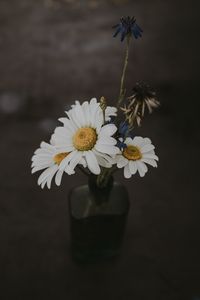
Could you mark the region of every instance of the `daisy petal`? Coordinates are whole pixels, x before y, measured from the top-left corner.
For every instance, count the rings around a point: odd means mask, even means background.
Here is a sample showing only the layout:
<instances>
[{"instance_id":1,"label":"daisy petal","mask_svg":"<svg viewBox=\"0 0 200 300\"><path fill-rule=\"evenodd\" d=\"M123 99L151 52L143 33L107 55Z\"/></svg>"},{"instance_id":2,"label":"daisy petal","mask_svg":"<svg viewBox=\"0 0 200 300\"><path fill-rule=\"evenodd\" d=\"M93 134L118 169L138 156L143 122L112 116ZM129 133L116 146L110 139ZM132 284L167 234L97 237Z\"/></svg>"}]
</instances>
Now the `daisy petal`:
<instances>
[{"instance_id":1,"label":"daisy petal","mask_svg":"<svg viewBox=\"0 0 200 300\"><path fill-rule=\"evenodd\" d=\"M156 154L151 154L148 152L149 153L144 153L142 157L145 159L153 159L158 161L159 160L158 156L154 155Z\"/></svg>"},{"instance_id":2,"label":"daisy petal","mask_svg":"<svg viewBox=\"0 0 200 300\"><path fill-rule=\"evenodd\" d=\"M50 176L51 176L52 173L53 175L54 170L57 169L57 165L54 165L44 171L39 177L38 180L38 185L39 185Z\"/></svg>"},{"instance_id":3,"label":"daisy petal","mask_svg":"<svg viewBox=\"0 0 200 300\"><path fill-rule=\"evenodd\" d=\"M37 166L46 164L45 165L47 164L50 165L52 163L52 159L45 158L41 157L35 157L33 160L32 166Z\"/></svg>"},{"instance_id":4,"label":"daisy petal","mask_svg":"<svg viewBox=\"0 0 200 300\"><path fill-rule=\"evenodd\" d=\"M64 127L65 127L70 131L72 132L70 133L75 133L76 129L77 131L77 126L67 118L59 118L58 120L63 123Z\"/></svg>"},{"instance_id":5,"label":"daisy petal","mask_svg":"<svg viewBox=\"0 0 200 300\"><path fill-rule=\"evenodd\" d=\"M106 120L109 120L110 118L110 116L116 116L117 114L117 108L115 107L107 106L105 112Z\"/></svg>"},{"instance_id":6,"label":"daisy petal","mask_svg":"<svg viewBox=\"0 0 200 300\"><path fill-rule=\"evenodd\" d=\"M115 138L107 136L106 136L99 138L99 140L97 142L97 144L111 145L115 145L117 144L117 140Z\"/></svg>"},{"instance_id":7,"label":"daisy petal","mask_svg":"<svg viewBox=\"0 0 200 300\"><path fill-rule=\"evenodd\" d=\"M90 118L90 112L89 105L87 101L85 101L82 105L83 111L85 116L86 122L86 124L85 125L89 127L91 125Z\"/></svg>"},{"instance_id":8,"label":"daisy petal","mask_svg":"<svg viewBox=\"0 0 200 300\"><path fill-rule=\"evenodd\" d=\"M150 165L153 167L157 167L157 162L153 159L142 158L141 161Z\"/></svg>"},{"instance_id":9,"label":"daisy petal","mask_svg":"<svg viewBox=\"0 0 200 300\"><path fill-rule=\"evenodd\" d=\"M111 168L112 164L107 161L107 160L100 156L96 156L98 164L103 167L107 168Z\"/></svg>"},{"instance_id":10,"label":"daisy petal","mask_svg":"<svg viewBox=\"0 0 200 300\"><path fill-rule=\"evenodd\" d=\"M74 151L72 152L62 160L59 166L59 170L64 171L68 164L69 164L70 160L72 160L75 155L76 155L77 151Z\"/></svg>"},{"instance_id":11,"label":"daisy petal","mask_svg":"<svg viewBox=\"0 0 200 300\"><path fill-rule=\"evenodd\" d=\"M33 153L36 154L45 154L51 156L51 153L54 151L49 152L49 150L47 153L47 150L43 148L39 148Z\"/></svg>"},{"instance_id":12,"label":"daisy petal","mask_svg":"<svg viewBox=\"0 0 200 300\"><path fill-rule=\"evenodd\" d=\"M134 137L133 142L132 144L138 146L140 146L143 142L143 138L139 136L135 136L137 137Z\"/></svg>"},{"instance_id":13,"label":"daisy petal","mask_svg":"<svg viewBox=\"0 0 200 300\"><path fill-rule=\"evenodd\" d=\"M56 145L56 149L57 153L66 152L71 152L75 150L74 146L70 146L65 144L61 145L63 144L58 144L60 145Z\"/></svg>"},{"instance_id":14,"label":"daisy petal","mask_svg":"<svg viewBox=\"0 0 200 300\"><path fill-rule=\"evenodd\" d=\"M117 166L118 168L122 168L126 166L128 163L128 161L125 157L121 156L120 155L119 161L118 159Z\"/></svg>"},{"instance_id":15,"label":"daisy petal","mask_svg":"<svg viewBox=\"0 0 200 300\"><path fill-rule=\"evenodd\" d=\"M54 152L54 147L51 145L45 142L41 142L40 147L46 149L51 152Z\"/></svg>"},{"instance_id":16,"label":"daisy petal","mask_svg":"<svg viewBox=\"0 0 200 300\"><path fill-rule=\"evenodd\" d=\"M36 172L40 171L49 167L49 164L45 164L47 165L37 166L33 167L33 168L31 172L32 174ZM53 166L53 163L52 164Z\"/></svg>"},{"instance_id":17,"label":"daisy petal","mask_svg":"<svg viewBox=\"0 0 200 300\"><path fill-rule=\"evenodd\" d=\"M53 177L57 171L58 170L58 166L56 165L55 165L53 170L52 168L52 172L50 176L48 177L47 182L47 186L49 190L51 186L51 184Z\"/></svg>"},{"instance_id":18,"label":"daisy petal","mask_svg":"<svg viewBox=\"0 0 200 300\"><path fill-rule=\"evenodd\" d=\"M146 144L151 144L152 143L150 139L146 137L147 138L144 138L145 145Z\"/></svg>"},{"instance_id":19,"label":"daisy petal","mask_svg":"<svg viewBox=\"0 0 200 300\"><path fill-rule=\"evenodd\" d=\"M125 144L130 145L134 144L133 143L133 142L132 138L128 137L127 139L126 137Z\"/></svg>"},{"instance_id":20,"label":"daisy petal","mask_svg":"<svg viewBox=\"0 0 200 300\"><path fill-rule=\"evenodd\" d=\"M86 122L86 119L83 112L82 106L79 104L80 105L76 105L74 109L77 117L78 118L81 125L81 126L85 126Z\"/></svg>"},{"instance_id":21,"label":"daisy petal","mask_svg":"<svg viewBox=\"0 0 200 300\"><path fill-rule=\"evenodd\" d=\"M41 183L41 188L43 189L46 183L46 180Z\"/></svg>"},{"instance_id":22,"label":"daisy petal","mask_svg":"<svg viewBox=\"0 0 200 300\"><path fill-rule=\"evenodd\" d=\"M154 149L155 149L155 146L151 144L147 144L145 145L141 148L141 152L144 153L145 153Z\"/></svg>"},{"instance_id":23,"label":"daisy petal","mask_svg":"<svg viewBox=\"0 0 200 300\"><path fill-rule=\"evenodd\" d=\"M103 126L100 132L99 137L110 136L111 136L117 131L117 127L113 124L108 124L104 126Z\"/></svg>"},{"instance_id":24,"label":"daisy petal","mask_svg":"<svg viewBox=\"0 0 200 300\"><path fill-rule=\"evenodd\" d=\"M129 164L127 164L124 169L124 177L128 179L132 177L130 176L132 176L129 168Z\"/></svg>"},{"instance_id":25,"label":"daisy petal","mask_svg":"<svg viewBox=\"0 0 200 300\"><path fill-rule=\"evenodd\" d=\"M47 161L48 162L52 160L52 154L51 156L44 154L39 154L37 155L33 155L33 158L32 156L31 161L35 162L36 161Z\"/></svg>"},{"instance_id":26,"label":"daisy petal","mask_svg":"<svg viewBox=\"0 0 200 300\"><path fill-rule=\"evenodd\" d=\"M107 161L107 163L112 165L115 164L115 159L109 155L108 155L104 153L102 153L94 149L92 151L95 155L97 158L98 159L100 157Z\"/></svg>"},{"instance_id":27,"label":"daisy petal","mask_svg":"<svg viewBox=\"0 0 200 300\"><path fill-rule=\"evenodd\" d=\"M86 161L89 169L92 173L96 175L100 174L101 171L97 161L97 159L92 151L90 150L91 151L86 151L85 154Z\"/></svg>"},{"instance_id":28,"label":"daisy petal","mask_svg":"<svg viewBox=\"0 0 200 300\"><path fill-rule=\"evenodd\" d=\"M130 161L129 164L130 171L133 176L137 171L137 165L135 161Z\"/></svg>"},{"instance_id":29,"label":"daisy petal","mask_svg":"<svg viewBox=\"0 0 200 300\"><path fill-rule=\"evenodd\" d=\"M100 110L98 110L98 111L95 118L95 124L96 132L99 133L102 127L103 123L103 112Z\"/></svg>"},{"instance_id":30,"label":"daisy petal","mask_svg":"<svg viewBox=\"0 0 200 300\"><path fill-rule=\"evenodd\" d=\"M73 172L75 168L80 161L81 161L83 154L84 153L80 151L76 151L76 153L72 159L70 160L69 167L70 171L71 171Z\"/></svg>"},{"instance_id":31,"label":"daisy petal","mask_svg":"<svg viewBox=\"0 0 200 300\"><path fill-rule=\"evenodd\" d=\"M114 146L105 145L101 144L96 144L95 147L96 150L100 152L112 155L119 154L120 151L119 148L118 148Z\"/></svg>"},{"instance_id":32,"label":"daisy petal","mask_svg":"<svg viewBox=\"0 0 200 300\"><path fill-rule=\"evenodd\" d=\"M58 135L59 135L65 138L65 137L69 137L70 139L71 135L71 131L66 127L56 127L55 131L53 132L55 132L55 136Z\"/></svg>"},{"instance_id":33,"label":"daisy petal","mask_svg":"<svg viewBox=\"0 0 200 300\"><path fill-rule=\"evenodd\" d=\"M144 177L145 174L147 170L147 166L145 169L145 164L142 162L138 160L137 162L136 160L137 167L140 177Z\"/></svg>"},{"instance_id":34,"label":"daisy petal","mask_svg":"<svg viewBox=\"0 0 200 300\"><path fill-rule=\"evenodd\" d=\"M90 116L91 126L94 128L99 129L98 127L100 122L101 122L100 116L100 112L99 105L97 105L93 107L90 107L91 112L90 113L91 115ZM102 120L103 122L103 119Z\"/></svg>"},{"instance_id":35,"label":"daisy petal","mask_svg":"<svg viewBox=\"0 0 200 300\"><path fill-rule=\"evenodd\" d=\"M55 182L57 186L60 186L62 178L63 172L64 171L59 170L56 175L55 178Z\"/></svg>"},{"instance_id":36,"label":"daisy petal","mask_svg":"<svg viewBox=\"0 0 200 300\"><path fill-rule=\"evenodd\" d=\"M97 104L97 99L96 98L92 98L90 101L90 105L94 105L93 106Z\"/></svg>"}]
</instances>

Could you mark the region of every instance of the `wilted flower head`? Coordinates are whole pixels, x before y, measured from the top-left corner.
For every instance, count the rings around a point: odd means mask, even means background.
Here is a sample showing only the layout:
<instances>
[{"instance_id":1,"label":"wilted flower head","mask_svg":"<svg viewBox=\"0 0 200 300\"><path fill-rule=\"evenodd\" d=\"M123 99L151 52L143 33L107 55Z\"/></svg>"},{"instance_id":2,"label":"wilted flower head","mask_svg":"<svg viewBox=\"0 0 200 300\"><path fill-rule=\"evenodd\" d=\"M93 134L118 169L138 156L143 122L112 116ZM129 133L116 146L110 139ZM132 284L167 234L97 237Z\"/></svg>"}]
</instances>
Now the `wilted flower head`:
<instances>
[{"instance_id":1,"label":"wilted flower head","mask_svg":"<svg viewBox=\"0 0 200 300\"><path fill-rule=\"evenodd\" d=\"M138 37L142 37L142 33L143 31L136 23L136 19L133 17L127 16L129 17L123 17L120 19L120 23L112 27L116 29L116 30L113 36L114 37L116 37L120 32L121 36L121 41L123 41L126 36L133 36L137 39Z\"/></svg>"},{"instance_id":2,"label":"wilted flower head","mask_svg":"<svg viewBox=\"0 0 200 300\"><path fill-rule=\"evenodd\" d=\"M150 114L151 112L152 114L153 109L158 107L159 106L159 102L156 98L156 94L154 90L148 85L144 83L137 83L133 89L133 94L129 97L128 98L128 104L126 105L122 108L121 109L124 113L126 117L126 120L129 122L130 126L134 126L135 120L139 127L140 126L142 118L144 117L145 109L147 108Z\"/></svg>"},{"instance_id":3,"label":"wilted flower head","mask_svg":"<svg viewBox=\"0 0 200 300\"><path fill-rule=\"evenodd\" d=\"M100 99L100 107L104 112L106 110L107 106L107 102L105 97L103 95Z\"/></svg>"}]
</instances>

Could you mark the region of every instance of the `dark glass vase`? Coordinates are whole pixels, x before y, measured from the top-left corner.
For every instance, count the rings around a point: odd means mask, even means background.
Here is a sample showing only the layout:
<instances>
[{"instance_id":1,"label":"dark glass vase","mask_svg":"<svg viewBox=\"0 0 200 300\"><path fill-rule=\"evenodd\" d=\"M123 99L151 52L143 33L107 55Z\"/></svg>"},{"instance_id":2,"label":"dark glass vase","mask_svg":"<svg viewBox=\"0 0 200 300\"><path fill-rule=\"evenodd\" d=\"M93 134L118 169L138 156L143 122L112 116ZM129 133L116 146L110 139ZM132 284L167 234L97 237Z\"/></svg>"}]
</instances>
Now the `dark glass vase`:
<instances>
[{"instance_id":1,"label":"dark glass vase","mask_svg":"<svg viewBox=\"0 0 200 300\"><path fill-rule=\"evenodd\" d=\"M72 189L69 195L70 227L72 256L76 261L83 262L94 262L118 256L119 255L122 244L129 207L129 202L128 193L125 187L119 183L113 182L112 177L111 179L105 188L98 188L93 178L90 178L88 185L83 185Z\"/></svg>"}]
</instances>

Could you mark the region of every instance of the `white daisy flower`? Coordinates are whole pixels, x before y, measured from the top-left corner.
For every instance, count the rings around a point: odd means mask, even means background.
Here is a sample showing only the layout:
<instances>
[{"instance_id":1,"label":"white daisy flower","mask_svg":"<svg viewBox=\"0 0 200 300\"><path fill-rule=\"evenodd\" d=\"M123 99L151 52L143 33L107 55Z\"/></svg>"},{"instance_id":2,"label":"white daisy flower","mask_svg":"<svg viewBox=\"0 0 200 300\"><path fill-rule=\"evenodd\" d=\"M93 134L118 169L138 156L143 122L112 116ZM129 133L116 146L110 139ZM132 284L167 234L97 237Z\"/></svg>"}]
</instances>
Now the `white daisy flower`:
<instances>
[{"instance_id":1,"label":"white daisy flower","mask_svg":"<svg viewBox=\"0 0 200 300\"><path fill-rule=\"evenodd\" d=\"M52 135L52 140L55 144L57 149L61 152L71 152L68 156L64 158L60 165L60 170L64 170L69 167L72 170L84 159L89 170L94 174L98 175L101 171L100 166L111 167L113 161L112 156L120 152L116 146L117 140L111 136L117 131L117 127L113 124L103 125L103 113L94 97L90 102L84 102L82 105L77 101L70 111L66 112L68 117L58 119L63 123L64 127L57 127L53 136ZM113 109L109 108L106 114L106 118L108 119L115 113Z\"/></svg>"},{"instance_id":2,"label":"white daisy flower","mask_svg":"<svg viewBox=\"0 0 200 300\"><path fill-rule=\"evenodd\" d=\"M55 174L55 182L57 186L59 186L61 182L62 176L64 171L63 170L59 170L59 166L63 159L69 155L69 152L61 152L57 150L55 146L44 142L42 142L40 146L35 152L32 158L32 173L34 173L38 171L44 170L41 174L38 179L38 185L41 185L41 188L45 188L44 187L46 183L48 188L52 187L51 186L52 179ZM74 173L70 168L64 170L70 175Z\"/></svg>"},{"instance_id":3,"label":"white daisy flower","mask_svg":"<svg viewBox=\"0 0 200 300\"><path fill-rule=\"evenodd\" d=\"M130 138L126 138L125 143L127 146L122 152L121 154L116 156L117 167L120 168L124 168L124 176L125 178L129 178L133 175L138 171L140 176L143 177L146 173L148 170L146 164L148 164L154 167L157 167L158 156L155 155L154 146L149 138L144 138L137 136L133 138L135 139Z\"/></svg>"}]
</instances>

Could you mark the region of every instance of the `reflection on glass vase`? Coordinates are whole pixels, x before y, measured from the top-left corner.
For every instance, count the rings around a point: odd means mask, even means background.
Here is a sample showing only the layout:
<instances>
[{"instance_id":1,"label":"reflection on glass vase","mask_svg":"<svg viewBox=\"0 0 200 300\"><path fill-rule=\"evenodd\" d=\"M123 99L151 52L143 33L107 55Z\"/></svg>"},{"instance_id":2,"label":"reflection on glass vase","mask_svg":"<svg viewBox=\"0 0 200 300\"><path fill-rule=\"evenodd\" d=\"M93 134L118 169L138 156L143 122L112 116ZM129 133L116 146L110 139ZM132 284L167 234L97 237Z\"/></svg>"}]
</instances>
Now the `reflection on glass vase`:
<instances>
[{"instance_id":1,"label":"reflection on glass vase","mask_svg":"<svg viewBox=\"0 0 200 300\"><path fill-rule=\"evenodd\" d=\"M89 178L88 185L83 185L72 189L69 196L70 227L72 256L76 261L83 262L93 262L118 256L119 255L122 244L129 207L129 202L128 193L125 187L118 183L114 182L112 176L105 188L98 188L96 184L95 175Z\"/></svg>"}]
</instances>

